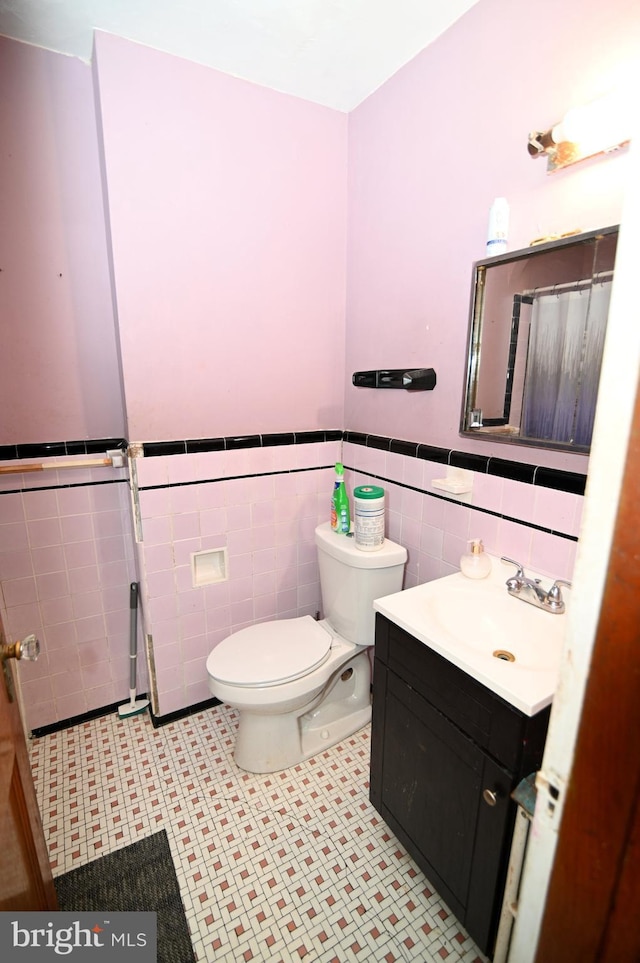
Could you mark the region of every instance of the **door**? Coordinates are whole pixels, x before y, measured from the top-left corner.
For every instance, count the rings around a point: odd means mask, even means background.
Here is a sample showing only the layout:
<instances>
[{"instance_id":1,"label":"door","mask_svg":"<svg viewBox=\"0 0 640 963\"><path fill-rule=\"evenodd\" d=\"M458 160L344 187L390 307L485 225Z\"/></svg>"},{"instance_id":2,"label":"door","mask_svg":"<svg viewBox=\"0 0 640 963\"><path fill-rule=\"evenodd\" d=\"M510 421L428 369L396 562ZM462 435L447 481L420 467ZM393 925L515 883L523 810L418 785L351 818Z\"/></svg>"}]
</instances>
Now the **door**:
<instances>
[{"instance_id":1,"label":"door","mask_svg":"<svg viewBox=\"0 0 640 963\"><path fill-rule=\"evenodd\" d=\"M0 620L1 665L0 670L0 911L39 911L57 909L57 901L30 765L17 699L14 695L14 689L12 661L24 654L24 644L7 645ZM35 651L31 657L37 656L37 647Z\"/></svg>"},{"instance_id":2,"label":"door","mask_svg":"<svg viewBox=\"0 0 640 963\"><path fill-rule=\"evenodd\" d=\"M637 745L640 728L640 703L637 684L640 677L639 627L640 623L640 562L638 550L640 511L637 494L637 481L640 464L640 389L637 395L618 512L582 714L536 956L536 963L552 963L576 960L580 963L636 963L640 958L640 759Z\"/></svg>"}]
</instances>

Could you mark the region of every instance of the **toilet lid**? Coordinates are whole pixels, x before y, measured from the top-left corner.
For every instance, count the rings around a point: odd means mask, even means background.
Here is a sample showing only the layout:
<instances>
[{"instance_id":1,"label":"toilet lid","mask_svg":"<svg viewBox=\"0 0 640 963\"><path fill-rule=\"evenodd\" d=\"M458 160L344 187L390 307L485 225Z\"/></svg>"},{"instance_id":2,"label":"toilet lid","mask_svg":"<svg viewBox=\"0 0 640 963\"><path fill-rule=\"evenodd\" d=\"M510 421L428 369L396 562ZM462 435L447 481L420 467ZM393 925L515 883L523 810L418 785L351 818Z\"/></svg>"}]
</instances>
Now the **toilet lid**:
<instances>
[{"instance_id":1,"label":"toilet lid","mask_svg":"<svg viewBox=\"0 0 640 963\"><path fill-rule=\"evenodd\" d=\"M260 623L248 627L230 635L214 648L207 659L207 670L212 679L238 686L268 686L296 679L310 672L325 661L329 654L332 638L310 615L298 618Z\"/></svg>"}]
</instances>

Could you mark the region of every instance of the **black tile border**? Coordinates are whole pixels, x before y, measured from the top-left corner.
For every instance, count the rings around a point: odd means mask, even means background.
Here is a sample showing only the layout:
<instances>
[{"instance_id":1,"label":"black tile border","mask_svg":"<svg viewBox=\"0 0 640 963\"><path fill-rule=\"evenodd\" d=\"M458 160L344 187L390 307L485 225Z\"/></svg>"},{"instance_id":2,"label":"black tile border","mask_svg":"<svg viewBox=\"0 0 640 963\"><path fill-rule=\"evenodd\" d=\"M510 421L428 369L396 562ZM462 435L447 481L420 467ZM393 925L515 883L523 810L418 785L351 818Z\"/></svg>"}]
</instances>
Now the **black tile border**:
<instances>
[{"instance_id":1,"label":"black tile border","mask_svg":"<svg viewBox=\"0 0 640 963\"><path fill-rule=\"evenodd\" d=\"M498 458L490 457L487 469L488 475L493 475L530 484L534 484L536 470L536 466L528 464L510 461Z\"/></svg>"},{"instance_id":2,"label":"black tile border","mask_svg":"<svg viewBox=\"0 0 640 963\"><path fill-rule=\"evenodd\" d=\"M113 438L108 438L36 443L29 443L13 445L0 445L0 461L17 460L32 458L40 458L95 454L117 449L126 451L128 447L128 441L124 438Z\"/></svg>"},{"instance_id":3,"label":"black tile border","mask_svg":"<svg viewBox=\"0 0 640 963\"><path fill-rule=\"evenodd\" d=\"M262 447L271 447L289 445L295 444L295 432L287 432L285 433L269 433L261 435Z\"/></svg>"},{"instance_id":4,"label":"black tile border","mask_svg":"<svg viewBox=\"0 0 640 963\"><path fill-rule=\"evenodd\" d=\"M391 438L389 451L410 457L417 457L418 443L399 440Z\"/></svg>"},{"instance_id":5,"label":"black tile border","mask_svg":"<svg viewBox=\"0 0 640 963\"><path fill-rule=\"evenodd\" d=\"M389 451L391 450L391 438L375 435L366 435L366 446L380 450Z\"/></svg>"},{"instance_id":6,"label":"black tile border","mask_svg":"<svg viewBox=\"0 0 640 963\"><path fill-rule=\"evenodd\" d=\"M560 491L564 491L580 495L584 495L586 480L586 476L581 474L558 470L554 470L543 467L538 467L535 472L534 485L549 488Z\"/></svg>"},{"instance_id":7,"label":"black tile border","mask_svg":"<svg viewBox=\"0 0 640 963\"><path fill-rule=\"evenodd\" d=\"M58 457L67 455L65 442L54 442L42 444L21 444L17 446L17 459L29 459L43 457Z\"/></svg>"},{"instance_id":8,"label":"black tile border","mask_svg":"<svg viewBox=\"0 0 640 963\"><path fill-rule=\"evenodd\" d=\"M481 454L450 450L448 464L453 467L464 469L486 474L488 469L489 461L489 457Z\"/></svg>"},{"instance_id":9,"label":"black tile border","mask_svg":"<svg viewBox=\"0 0 640 963\"><path fill-rule=\"evenodd\" d=\"M222 704L220 700L215 697L211 698L193 705L162 715L155 715L150 709L150 716L152 724L155 729L159 728L165 725L196 714Z\"/></svg>"},{"instance_id":10,"label":"black tile border","mask_svg":"<svg viewBox=\"0 0 640 963\"><path fill-rule=\"evenodd\" d=\"M256 434L236 436L225 436L203 439L172 440L142 443L142 450L145 457L150 457L212 451L234 450L261 447L269 447L328 442L342 440L343 434L342 430L315 430L300 432L291 432Z\"/></svg>"},{"instance_id":11,"label":"black tile border","mask_svg":"<svg viewBox=\"0 0 640 963\"><path fill-rule=\"evenodd\" d=\"M475 453L437 447L361 433L346 430L343 434L343 440L352 444L394 452L442 464L500 477L540 487L545 487L574 494L584 495L588 475L555 469Z\"/></svg>"},{"instance_id":12,"label":"black tile border","mask_svg":"<svg viewBox=\"0 0 640 963\"><path fill-rule=\"evenodd\" d=\"M76 716L40 727L34 728L31 732L32 738L38 738L59 732L95 719L117 714L119 705L128 704L129 700L125 700L98 708ZM138 715L143 715L148 711L152 726L156 729L170 723L202 712L222 704L219 699L212 697L207 700L164 715L155 715L150 706ZM149 699L148 693L138 693L138 699Z\"/></svg>"},{"instance_id":13,"label":"black tile border","mask_svg":"<svg viewBox=\"0 0 640 963\"><path fill-rule=\"evenodd\" d=\"M417 457L423 460L426 460L442 464L448 464L450 451L447 449L431 446L424 444L419 444L418 446Z\"/></svg>"},{"instance_id":14,"label":"black tile border","mask_svg":"<svg viewBox=\"0 0 640 963\"><path fill-rule=\"evenodd\" d=\"M185 440L180 441L165 441L149 443L143 443L142 449L145 456L166 456L183 454L187 454L187 446L191 443ZM213 444L220 439L202 439L198 451L222 450ZM207 446L207 442L211 442L211 447Z\"/></svg>"},{"instance_id":15,"label":"black tile border","mask_svg":"<svg viewBox=\"0 0 640 963\"><path fill-rule=\"evenodd\" d=\"M190 440L185 442L186 449L186 453L193 453L224 450L225 446L224 442L224 438L209 438L207 439L202 439ZM177 452L169 452L169 454L173 454Z\"/></svg>"},{"instance_id":16,"label":"black tile border","mask_svg":"<svg viewBox=\"0 0 640 963\"><path fill-rule=\"evenodd\" d=\"M52 734L97 718L117 713L119 706L129 704L129 700L127 699L94 709L81 714L40 727L37 727L31 730L31 735L35 738L39 738L46 735ZM141 700L150 698L147 693L137 693L137 698ZM141 715L144 713L137 713Z\"/></svg>"},{"instance_id":17,"label":"black tile border","mask_svg":"<svg viewBox=\"0 0 640 963\"><path fill-rule=\"evenodd\" d=\"M249 435L245 436L232 436L225 439L225 450L233 450L250 448L261 447L261 440L259 435Z\"/></svg>"},{"instance_id":18,"label":"black tile border","mask_svg":"<svg viewBox=\"0 0 640 963\"><path fill-rule=\"evenodd\" d=\"M318 430L228 436L200 439L169 440L143 443L142 450L145 457L174 455L213 451L220 451L340 441L500 477L525 483L584 496L587 475L469 452L432 446L426 444L349 430L329 429ZM129 443L123 437L80 441L69 441L34 444L0 446L0 461L36 457L47 457L65 455L92 454L118 448L126 451Z\"/></svg>"}]
</instances>

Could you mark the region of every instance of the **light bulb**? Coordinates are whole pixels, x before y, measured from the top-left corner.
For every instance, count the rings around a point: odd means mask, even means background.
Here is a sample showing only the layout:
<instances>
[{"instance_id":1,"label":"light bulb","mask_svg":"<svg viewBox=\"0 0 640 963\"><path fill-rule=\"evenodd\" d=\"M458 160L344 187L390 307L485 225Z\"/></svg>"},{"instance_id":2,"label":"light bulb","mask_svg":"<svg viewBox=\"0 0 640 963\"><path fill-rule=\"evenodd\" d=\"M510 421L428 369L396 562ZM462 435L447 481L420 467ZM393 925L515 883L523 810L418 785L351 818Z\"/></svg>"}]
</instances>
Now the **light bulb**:
<instances>
[{"instance_id":1,"label":"light bulb","mask_svg":"<svg viewBox=\"0 0 640 963\"><path fill-rule=\"evenodd\" d=\"M569 142L578 146L582 157L617 147L628 140L629 129L627 105L623 96L616 92L584 106L573 108L568 111L561 122L553 128L552 135L556 143Z\"/></svg>"}]
</instances>

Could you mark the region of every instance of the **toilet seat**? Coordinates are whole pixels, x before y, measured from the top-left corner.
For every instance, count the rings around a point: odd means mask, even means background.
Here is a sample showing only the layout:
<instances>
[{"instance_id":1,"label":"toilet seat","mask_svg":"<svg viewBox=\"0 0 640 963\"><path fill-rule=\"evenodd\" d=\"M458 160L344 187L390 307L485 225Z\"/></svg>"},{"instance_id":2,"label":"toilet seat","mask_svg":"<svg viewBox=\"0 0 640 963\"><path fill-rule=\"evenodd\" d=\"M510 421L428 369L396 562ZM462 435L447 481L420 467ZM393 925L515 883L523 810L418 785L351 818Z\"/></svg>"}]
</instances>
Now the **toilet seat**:
<instances>
[{"instance_id":1,"label":"toilet seat","mask_svg":"<svg viewBox=\"0 0 640 963\"><path fill-rule=\"evenodd\" d=\"M217 681L244 688L272 686L297 679L311 672L327 659L331 648L332 636L316 621L310 616L304 616L299 618L259 623L243 629L227 637L212 650L206 664L208 674Z\"/></svg>"}]
</instances>

